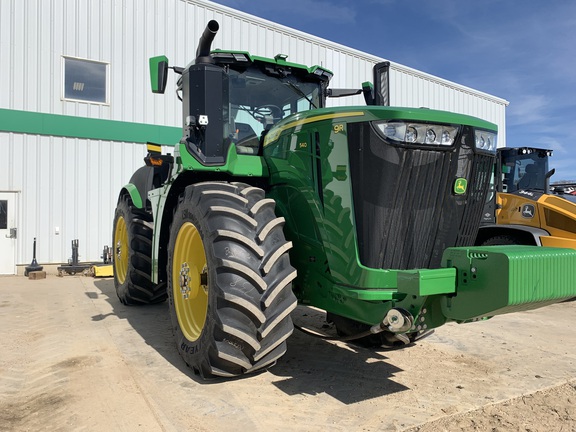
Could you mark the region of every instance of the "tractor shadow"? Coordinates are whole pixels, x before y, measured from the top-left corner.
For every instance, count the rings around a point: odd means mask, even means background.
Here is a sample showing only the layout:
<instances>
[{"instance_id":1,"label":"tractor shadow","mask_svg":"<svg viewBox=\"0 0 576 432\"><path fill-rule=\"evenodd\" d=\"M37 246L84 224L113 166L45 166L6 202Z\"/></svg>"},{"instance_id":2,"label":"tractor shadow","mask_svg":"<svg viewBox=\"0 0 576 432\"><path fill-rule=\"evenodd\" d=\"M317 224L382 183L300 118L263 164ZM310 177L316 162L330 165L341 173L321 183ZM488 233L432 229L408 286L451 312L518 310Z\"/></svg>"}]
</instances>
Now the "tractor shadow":
<instances>
[{"instance_id":1,"label":"tractor shadow","mask_svg":"<svg viewBox=\"0 0 576 432\"><path fill-rule=\"evenodd\" d=\"M389 363L382 348L368 348L352 344L319 338L295 329L294 333L288 340L288 352L267 372L278 377L273 384L288 395L304 394L313 395L324 393L347 405L408 390L409 388L394 381L394 375L404 370ZM336 333L334 328L326 323L324 312L313 308L298 306L292 315L295 324L311 331L334 337Z\"/></svg>"},{"instance_id":2,"label":"tractor shadow","mask_svg":"<svg viewBox=\"0 0 576 432\"><path fill-rule=\"evenodd\" d=\"M322 339L296 330L288 340L288 351L272 368L256 374L259 380L266 374L270 374L271 383L287 395L296 395L300 394L315 395L325 393L345 404L351 404L407 390L410 389L394 381L394 375L402 370L386 361L385 351L378 350ZM112 279L98 279L94 283L114 310L110 314L93 316L94 321L102 320L111 315L127 321L149 346L155 350L169 363L198 384L206 385L222 383L224 379L205 381L188 368L181 358L174 343L170 321L168 303L138 307L131 307L121 304L117 297ZM325 333L331 336L336 334L324 321L324 313L316 309L300 306L292 313L295 324L317 332ZM251 379L255 374L250 374L233 380Z\"/></svg>"}]
</instances>

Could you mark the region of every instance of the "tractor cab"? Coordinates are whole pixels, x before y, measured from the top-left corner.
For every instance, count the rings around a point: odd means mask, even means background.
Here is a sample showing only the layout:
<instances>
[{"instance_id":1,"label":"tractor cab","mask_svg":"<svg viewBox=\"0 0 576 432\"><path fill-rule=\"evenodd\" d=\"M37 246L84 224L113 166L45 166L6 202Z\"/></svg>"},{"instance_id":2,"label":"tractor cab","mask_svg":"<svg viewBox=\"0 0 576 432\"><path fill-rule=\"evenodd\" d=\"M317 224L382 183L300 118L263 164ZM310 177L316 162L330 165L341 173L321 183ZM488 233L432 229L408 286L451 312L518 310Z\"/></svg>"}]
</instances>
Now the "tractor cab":
<instances>
[{"instance_id":1,"label":"tractor cab","mask_svg":"<svg viewBox=\"0 0 576 432\"><path fill-rule=\"evenodd\" d=\"M246 52L217 50L211 51L210 47L219 26L215 21L210 21L200 40L195 59L185 68L169 67L166 56L154 57L150 59L151 84L153 93L165 93L167 72L170 68L180 75L177 85L177 93L183 104L183 136L180 143L186 144L187 151L204 166L224 166L231 145L235 145L237 154L260 155L263 137L274 124L294 113L324 107L328 83L332 76L331 72L319 66L308 67L287 61L287 56L279 54L272 58L253 56Z\"/></svg>"},{"instance_id":2,"label":"tractor cab","mask_svg":"<svg viewBox=\"0 0 576 432\"><path fill-rule=\"evenodd\" d=\"M321 68L306 68L300 65L287 63L286 56L278 55L273 59L253 57L243 52L232 52L216 51L211 54L214 62L225 70L227 74L228 98L224 121L225 139L236 145L237 154L258 154L262 138L272 126L281 120L295 113L323 107L325 89L332 74Z\"/></svg>"}]
</instances>

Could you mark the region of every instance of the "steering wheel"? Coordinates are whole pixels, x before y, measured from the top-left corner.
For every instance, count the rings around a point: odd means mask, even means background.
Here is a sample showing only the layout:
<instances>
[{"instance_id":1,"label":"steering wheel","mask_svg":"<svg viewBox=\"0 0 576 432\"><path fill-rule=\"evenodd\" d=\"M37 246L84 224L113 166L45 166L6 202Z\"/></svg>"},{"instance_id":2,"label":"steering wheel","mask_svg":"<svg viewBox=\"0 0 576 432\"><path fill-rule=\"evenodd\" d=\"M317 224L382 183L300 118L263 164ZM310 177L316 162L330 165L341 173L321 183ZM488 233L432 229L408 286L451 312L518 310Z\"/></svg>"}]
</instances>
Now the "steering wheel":
<instances>
[{"instance_id":1,"label":"steering wheel","mask_svg":"<svg viewBox=\"0 0 576 432\"><path fill-rule=\"evenodd\" d=\"M275 105L270 104L266 104L259 107L254 110L252 114L255 119L261 123L265 123L267 117L272 117L272 121L279 121L282 117L282 112L281 108Z\"/></svg>"}]
</instances>

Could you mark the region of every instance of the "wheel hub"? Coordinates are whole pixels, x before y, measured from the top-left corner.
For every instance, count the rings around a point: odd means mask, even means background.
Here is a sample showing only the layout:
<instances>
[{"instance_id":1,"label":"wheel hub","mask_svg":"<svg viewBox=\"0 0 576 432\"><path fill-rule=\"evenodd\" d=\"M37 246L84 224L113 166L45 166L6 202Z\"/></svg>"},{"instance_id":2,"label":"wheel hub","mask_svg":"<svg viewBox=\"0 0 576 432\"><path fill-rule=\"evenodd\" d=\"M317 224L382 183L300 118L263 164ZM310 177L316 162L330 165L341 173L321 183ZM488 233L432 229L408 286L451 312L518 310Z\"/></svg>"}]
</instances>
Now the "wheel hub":
<instances>
[{"instance_id":1,"label":"wheel hub","mask_svg":"<svg viewBox=\"0 0 576 432\"><path fill-rule=\"evenodd\" d=\"M180 291L184 300L189 299L190 290L189 281L190 283L190 278L189 274L190 270L187 262L181 263L180 276Z\"/></svg>"},{"instance_id":2,"label":"wheel hub","mask_svg":"<svg viewBox=\"0 0 576 432\"><path fill-rule=\"evenodd\" d=\"M207 294L208 289L207 284L207 265L202 269L202 273L199 274L199 284L192 284L192 278L190 274L190 268L187 262L181 264L179 284L180 284L180 291L184 300L195 299L202 289L204 294Z\"/></svg>"},{"instance_id":3,"label":"wheel hub","mask_svg":"<svg viewBox=\"0 0 576 432\"><path fill-rule=\"evenodd\" d=\"M116 257L119 261L120 260L122 255L122 250L121 243L119 240L116 245Z\"/></svg>"}]
</instances>

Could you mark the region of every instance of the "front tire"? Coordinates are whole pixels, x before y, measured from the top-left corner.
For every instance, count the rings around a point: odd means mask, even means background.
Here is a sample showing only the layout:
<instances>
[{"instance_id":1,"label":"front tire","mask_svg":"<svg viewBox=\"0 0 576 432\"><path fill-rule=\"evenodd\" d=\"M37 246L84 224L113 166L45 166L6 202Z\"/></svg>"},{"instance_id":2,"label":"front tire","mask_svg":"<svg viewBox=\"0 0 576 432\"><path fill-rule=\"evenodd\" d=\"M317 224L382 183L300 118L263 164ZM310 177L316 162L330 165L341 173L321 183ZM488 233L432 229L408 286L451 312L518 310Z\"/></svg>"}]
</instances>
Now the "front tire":
<instances>
[{"instance_id":1,"label":"front tire","mask_svg":"<svg viewBox=\"0 0 576 432\"><path fill-rule=\"evenodd\" d=\"M134 207L128 195L124 195L120 198L115 212L113 238L113 264L114 282L118 298L125 305L140 305L160 303L166 300L166 284L154 284L150 279L152 264L151 256L152 252L152 219L147 213Z\"/></svg>"},{"instance_id":2,"label":"front tire","mask_svg":"<svg viewBox=\"0 0 576 432\"><path fill-rule=\"evenodd\" d=\"M173 331L179 351L185 362L204 378L219 376L237 376L273 365L286 352L286 340L294 329L289 313L296 307L296 299L290 286L297 273L290 264L287 251L292 246L285 239L282 229L284 219L275 217L273 200L264 198L263 190L242 184L207 182L186 187L175 213L170 232L168 270L168 293Z\"/></svg>"},{"instance_id":3,"label":"front tire","mask_svg":"<svg viewBox=\"0 0 576 432\"><path fill-rule=\"evenodd\" d=\"M481 246L505 245L521 245L526 244L514 236L502 234L500 235L496 235L489 238L482 242Z\"/></svg>"}]
</instances>

